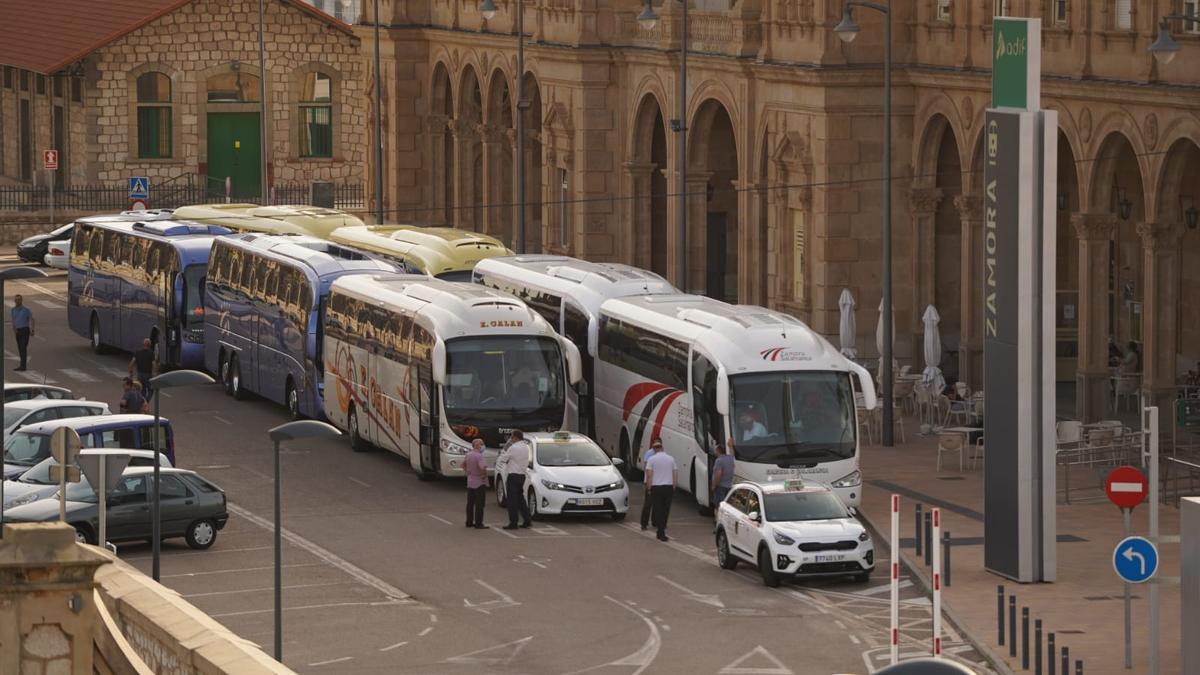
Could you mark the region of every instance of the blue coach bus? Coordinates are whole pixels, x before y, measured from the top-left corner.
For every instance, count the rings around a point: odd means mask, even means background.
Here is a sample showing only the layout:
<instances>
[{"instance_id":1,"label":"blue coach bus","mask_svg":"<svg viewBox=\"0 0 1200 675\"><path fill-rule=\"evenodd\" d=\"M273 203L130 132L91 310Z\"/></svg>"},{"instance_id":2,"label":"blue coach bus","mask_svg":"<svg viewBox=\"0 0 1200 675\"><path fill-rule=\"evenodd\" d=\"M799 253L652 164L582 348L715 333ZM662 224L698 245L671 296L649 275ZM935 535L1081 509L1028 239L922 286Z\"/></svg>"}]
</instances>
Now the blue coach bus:
<instances>
[{"instance_id":1,"label":"blue coach bus","mask_svg":"<svg viewBox=\"0 0 1200 675\"><path fill-rule=\"evenodd\" d=\"M68 279L68 325L74 332L89 339L94 350L100 353L111 346L125 351L136 351L147 337L156 345L162 367L201 367L203 363L203 304L204 282L212 243L217 236L231 234L226 228L193 222L158 219L131 222L124 216L87 218L77 221L72 241Z\"/></svg>"},{"instance_id":2,"label":"blue coach bus","mask_svg":"<svg viewBox=\"0 0 1200 675\"><path fill-rule=\"evenodd\" d=\"M394 272L396 267L357 251L308 236L248 234L220 238L214 246L204 299L205 367L220 376L227 392L240 400L248 391L285 405L293 416L323 417L323 362L322 358L324 305L333 279L350 274Z\"/></svg>"}]
</instances>

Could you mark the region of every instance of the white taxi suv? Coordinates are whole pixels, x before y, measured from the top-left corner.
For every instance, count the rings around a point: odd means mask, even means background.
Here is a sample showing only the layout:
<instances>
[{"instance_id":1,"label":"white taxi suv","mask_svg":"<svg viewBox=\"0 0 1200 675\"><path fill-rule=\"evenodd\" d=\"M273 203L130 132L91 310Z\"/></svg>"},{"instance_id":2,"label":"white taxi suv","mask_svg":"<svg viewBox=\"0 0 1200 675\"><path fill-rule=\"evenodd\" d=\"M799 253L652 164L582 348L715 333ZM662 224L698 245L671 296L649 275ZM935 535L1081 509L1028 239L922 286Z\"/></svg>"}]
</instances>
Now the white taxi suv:
<instances>
[{"instance_id":1,"label":"white taxi suv","mask_svg":"<svg viewBox=\"0 0 1200 675\"><path fill-rule=\"evenodd\" d=\"M775 587L786 577L798 578L840 576L852 576L858 581L867 581L874 567L873 544L867 531L829 487L823 484L798 480L762 484L737 483L718 508L715 532L718 562L723 569L734 569L740 561L756 566L766 586Z\"/></svg>"},{"instance_id":2,"label":"white taxi suv","mask_svg":"<svg viewBox=\"0 0 1200 675\"><path fill-rule=\"evenodd\" d=\"M530 464L526 472L525 495L532 517L554 514L610 514L614 520L624 520L629 508L629 489L617 467L622 460L611 458L591 439L579 433L559 431L528 433L524 436L532 447ZM504 493L507 470L503 468L497 471L496 484L497 500L503 505L507 497Z\"/></svg>"}]
</instances>

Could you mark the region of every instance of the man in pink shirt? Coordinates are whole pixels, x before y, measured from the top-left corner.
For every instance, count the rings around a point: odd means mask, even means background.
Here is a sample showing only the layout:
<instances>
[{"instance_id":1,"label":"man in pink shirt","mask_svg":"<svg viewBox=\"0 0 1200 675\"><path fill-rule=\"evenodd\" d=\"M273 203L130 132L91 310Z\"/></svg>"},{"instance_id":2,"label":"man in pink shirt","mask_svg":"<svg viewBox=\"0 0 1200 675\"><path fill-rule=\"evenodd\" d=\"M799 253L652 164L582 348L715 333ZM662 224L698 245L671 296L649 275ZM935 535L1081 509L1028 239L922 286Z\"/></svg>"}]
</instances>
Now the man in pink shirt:
<instances>
[{"instance_id":1,"label":"man in pink shirt","mask_svg":"<svg viewBox=\"0 0 1200 675\"><path fill-rule=\"evenodd\" d=\"M468 496L466 510L466 528L484 529L488 527L483 522L484 505L486 500L487 478L486 464L482 452L484 448L484 443L481 439L477 438L472 441L472 447L464 459L463 466L466 475Z\"/></svg>"}]
</instances>

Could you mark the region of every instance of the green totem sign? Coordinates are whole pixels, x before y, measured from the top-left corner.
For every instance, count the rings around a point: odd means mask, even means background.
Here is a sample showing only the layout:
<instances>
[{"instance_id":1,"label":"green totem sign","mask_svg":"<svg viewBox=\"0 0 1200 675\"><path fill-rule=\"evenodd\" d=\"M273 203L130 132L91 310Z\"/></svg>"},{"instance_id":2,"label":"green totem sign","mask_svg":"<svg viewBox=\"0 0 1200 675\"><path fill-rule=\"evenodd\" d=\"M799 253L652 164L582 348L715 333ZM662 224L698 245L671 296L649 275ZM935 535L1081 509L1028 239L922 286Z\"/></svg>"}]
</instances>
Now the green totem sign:
<instances>
[{"instance_id":1,"label":"green totem sign","mask_svg":"<svg viewBox=\"0 0 1200 675\"><path fill-rule=\"evenodd\" d=\"M995 18L993 24L992 67L992 108L1013 108L1033 111L1040 107L1040 26L1038 20L1022 18Z\"/></svg>"}]
</instances>

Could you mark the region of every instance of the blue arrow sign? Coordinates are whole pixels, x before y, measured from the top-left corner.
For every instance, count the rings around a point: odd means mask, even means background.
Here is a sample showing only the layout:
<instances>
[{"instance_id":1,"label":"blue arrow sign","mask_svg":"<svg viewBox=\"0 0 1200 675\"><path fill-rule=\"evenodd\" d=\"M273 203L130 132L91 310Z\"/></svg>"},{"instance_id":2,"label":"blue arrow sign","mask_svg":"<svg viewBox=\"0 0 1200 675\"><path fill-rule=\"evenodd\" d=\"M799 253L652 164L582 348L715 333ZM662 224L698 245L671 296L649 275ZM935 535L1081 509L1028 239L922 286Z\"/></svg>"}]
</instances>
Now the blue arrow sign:
<instances>
[{"instance_id":1,"label":"blue arrow sign","mask_svg":"<svg viewBox=\"0 0 1200 675\"><path fill-rule=\"evenodd\" d=\"M143 200L148 199L149 179L147 176L129 176L129 199L132 200L138 199Z\"/></svg>"},{"instance_id":2,"label":"blue arrow sign","mask_svg":"<svg viewBox=\"0 0 1200 675\"><path fill-rule=\"evenodd\" d=\"M1130 536L1121 541L1114 550L1113 557L1113 566L1118 576L1126 582L1135 583L1142 583L1152 578L1156 573L1159 560L1156 547L1148 540L1139 536Z\"/></svg>"}]
</instances>

